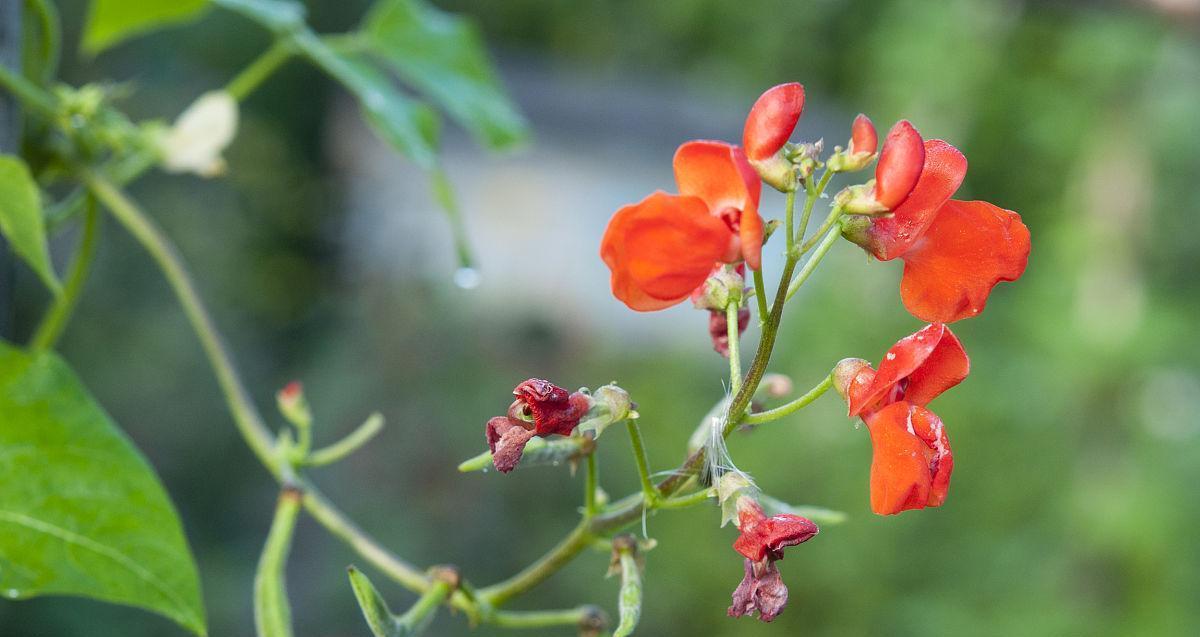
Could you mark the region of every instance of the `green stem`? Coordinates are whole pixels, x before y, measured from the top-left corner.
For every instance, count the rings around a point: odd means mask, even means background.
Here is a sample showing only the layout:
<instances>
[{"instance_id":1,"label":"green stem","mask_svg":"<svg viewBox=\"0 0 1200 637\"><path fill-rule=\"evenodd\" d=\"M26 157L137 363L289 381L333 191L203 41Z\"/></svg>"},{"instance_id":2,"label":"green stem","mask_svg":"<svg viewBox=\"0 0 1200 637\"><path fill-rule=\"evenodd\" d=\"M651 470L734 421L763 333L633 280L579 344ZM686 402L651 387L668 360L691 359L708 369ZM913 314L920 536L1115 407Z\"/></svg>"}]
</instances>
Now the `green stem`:
<instances>
[{"instance_id":1,"label":"green stem","mask_svg":"<svg viewBox=\"0 0 1200 637\"><path fill-rule=\"evenodd\" d=\"M278 41L246 67L226 85L225 91L234 97L237 101L242 102L256 89L293 56L293 49L282 41Z\"/></svg>"},{"instance_id":2,"label":"green stem","mask_svg":"<svg viewBox=\"0 0 1200 637\"><path fill-rule=\"evenodd\" d=\"M312 452L304 459L303 464L310 466L324 466L338 461L348 456L368 442L381 431L384 423L383 416L375 412L355 430L337 442Z\"/></svg>"},{"instance_id":3,"label":"green stem","mask_svg":"<svg viewBox=\"0 0 1200 637\"><path fill-rule=\"evenodd\" d=\"M818 229L810 238L801 245L796 256L801 256L814 247L835 224L839 221L843 214L843 210L839 207L834 207Z\"/></svg>"},{"instance_id":4,"label":"green stem","mask_svg":"<svg viewBox=\"0 0 1200 637\"><path fill-rule=\"evenodd\" d=\"M254 608L255 624L258 637L289 637L293 636L290 605L286 594L285 570L294 530L300 507L301 494L294 489L285 487L279 497L273 521L257 567L254 583Z\"/></svg>"},{"instance_id":5,"label":"green stem","mask_svg":"<svg viewBox=\"0 0 1200 637\"><path fill-rule=\"evenodd\" d=\"M94 198L88 197L88 204L79 245L69 270L62 294L55 300L52 306L40 323L31 340L30 348L37 351L53 348L72 315L76 307L94 257L99 224L99 216Z\"/></svg>"},{"instance_id":6,"label":"green stem","mask_svg":"<svg viewBox=\"0 0 1200 637\"><path fill-rule=\"evenodd\" d=\"M834 231L828 232L800 271L789 285L785 297L785 301L790 300L813 272L817 266L825 256L841 237L839 230L835 229Z\"/></svg>"},{"instance_id":7,"label":"green stem","mask_svg":"<svg viewBox=\"0 0 1200 637\"><path fill-rule=\"evenodd\" d=\"M660 499L654 508L657 509L677 509L688 508L705 502L713 496L711 489L704 489L686 495L670 498Z\"/></svg>"},{"instance_id":8,"label":"green stem","mask_svg":"<svg viewBox=\"0 0 1200 637\"><path fill-rule=\"evenodd\" d=\"M18 99L27 107L39 113L48 118L54 118L57 114L57 102L53 96L25 78L23 75L0 64L0 85Z\"/></svg>"},{"instance_id":9,"label":"green stem","mask_svg":"<svg viewBox=\"0 0 1200 637\"><path fill-rule=\"evenodd\" d=\"M273 452L271 435L241 382L231 359L174 246L140 208L110 182L92 171L83 171L82 177L86 185L143 246L160 267L180 302L213 368L235 423L247 444L265 467L278 479L281 475L280 463ZM306 510L332 534L345 542L371 564L405 587L417 592L423 592L431 586L430 580L414 567L393 554L360 529L342 512L310 485L302 481L297 485L304 493L303 503ZM479 615L476 605L460 593L456 593L451 603L473 616Z\"/></svg>"},{"instance_id":10,"label":"green stem","mask_svg":"<svg viewBox=\"0 0 1200 637\"><path fill-rule=\"evenodd\" d=\"M590 518L595 515L598 509L596 498L596 493L598 486L597 465L594 451L588 454L586 458L585 491L584 496L585 500L584 507L584 513L586 518Z\"/></svg>"},{"instance_id":11,"label":"green stem","mask_svg":"<svg viewBox=\"0 0 1200 637\"><path fill-rule=\"evenodd\" d=\"M648 462L639 427L635 419L629 418L626 422L644 497L647 502L653 504L659 499L660 495L649 474Z\"/></svg>"},{"instance_id":12,"label":"green stem","mask_svg":"<svg viewBox=\"0 0 1200 637\"><path fill-rule=\"evenodd\" d=\"M453 591L453 584L447 581L437 580L429 587L407 611L396 618L396 626L411 632L403 632L400 634L412 634L424 627L439 607L443 604Z\"/></svg>"},{"instance_id":13,"label":"green stem","mask_svg":"<svg viewBox=\"0 0 1200 637\"><path fill-rule=\"evenodd\" d=\"M801 240L804 238L814 205L816 201L824 191L828 184L834 173L830 170L826 170L816 185L812 186L811 181L806 181L806 200L804 209L796 237Z\"/></svg>"},{"instance_id":14,"label":"green stem","mask_svg":"<svg viewBox=\"0 0 1200 637\"><path fill-rule=\"evenodd\" d=\"M760 326L765 322L769 311L767 305L765 285L763 273L759 270L753 270L753 278L755 294L758 308L758 318Z\"/></svg>"},{"instance_id":15,"label":"green stem","mask_svg":"<svg viewBox=\"0 0 1200 637\"><path fill-rule=\"evenodd\" d=\"M735 393L740 390L741 384L740 339L740 333L738 316L740 308L738 304L729 303L725 309L727 325L728 353L730 372L730 393Z\"/></svg>"},{"instance_id":16,"label":"green stem","mask_svg":"<svg viewBox=\"0 0 1200 637\"><path fill-rule=\"evenodd\" d=\"M479 590L476 596L490 606L500 606L508 600L529 590L559 570L592 543L593 535L590 531L589 521L584 519L550 551L518 573L506 580Z\"/></svg>"},{"instance_id":17,"label":"green stem","mask_svg":"<svg viewBox=\"0 0 1200 637\"><path fill-rule=\"evenodd\" d=\"M489 623L499 627L517 629L540 628L562 626L578 626L591 617L599 615L600 610L593 606L582 606L572 609L536 611L496 611L491 617Z\"/></svg>"},{"instance_id":18,"label":"green stem","mask_svg":"<svg viewBox=\"0 0 1200 637\"><path fill-rule=\"evenodd\" d=\"M792 250L796 240L794 228L794 213L796 193L793 188L786 193L785 210L785 227L786 249L789 254Z\"/></svg>"},{"instance_id":19,"label":"green stem","mask_svg":"<svg viewBox=\"0 0 1200 637\"><path fill-rule=\"evenodd\" d=\"M809 405L831 388L833 382L832 375L826 377L816 386L803 395L781 406L765 411L749 414L743 419L742 423L756 425L774 421L789 415Z\"/></svg>"}]
</instances>

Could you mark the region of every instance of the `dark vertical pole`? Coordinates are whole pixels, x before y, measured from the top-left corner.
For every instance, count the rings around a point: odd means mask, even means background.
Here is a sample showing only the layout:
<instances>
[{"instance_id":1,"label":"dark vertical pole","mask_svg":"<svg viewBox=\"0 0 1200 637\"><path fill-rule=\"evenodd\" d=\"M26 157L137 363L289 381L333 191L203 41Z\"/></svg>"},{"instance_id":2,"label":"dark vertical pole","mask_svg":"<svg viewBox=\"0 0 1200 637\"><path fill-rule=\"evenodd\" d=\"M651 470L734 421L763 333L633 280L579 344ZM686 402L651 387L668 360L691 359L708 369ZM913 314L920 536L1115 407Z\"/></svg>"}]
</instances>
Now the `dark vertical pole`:
<instances>
[{"instance_id":1,"label":"dark vertical pole","mask_svg":"<svg viewBox=\"0 0 1200 637\"><path fill-rule=\"evenodd\" d=\"M0 63L9 69L20 71L22 62L21 47L22 23L22 0L0 0ZM13 339L14 305L15 299L13 262L6 242L0 236L0 338ZM20 112L16 100L6 93L0 93L0 153L18 153L21 126Z\"/></svg>"}]
</instances>

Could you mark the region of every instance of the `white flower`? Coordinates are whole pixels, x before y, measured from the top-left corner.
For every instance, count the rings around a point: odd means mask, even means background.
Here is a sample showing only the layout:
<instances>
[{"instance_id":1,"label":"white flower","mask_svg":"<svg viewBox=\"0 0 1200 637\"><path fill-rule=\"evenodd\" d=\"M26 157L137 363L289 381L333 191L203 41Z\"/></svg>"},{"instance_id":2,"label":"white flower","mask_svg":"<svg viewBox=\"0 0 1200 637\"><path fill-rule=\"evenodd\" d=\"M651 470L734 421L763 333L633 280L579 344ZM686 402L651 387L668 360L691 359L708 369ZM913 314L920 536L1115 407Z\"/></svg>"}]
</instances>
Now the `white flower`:
<instances>
[{"instance_id":1,"label":"white flower","mask_svg":"<svg viewBox=\"0 0 1200 637\"><path fill-rule=\"evenodd\" d=\"M164 169L173 173L191 172L204 177L216 177L224 172L225 162L220 153L230 144L236 135L238 115L237 101L225 91L212 91L201 96L181 114L160 141Z\"/></svg>"}]
</instances>

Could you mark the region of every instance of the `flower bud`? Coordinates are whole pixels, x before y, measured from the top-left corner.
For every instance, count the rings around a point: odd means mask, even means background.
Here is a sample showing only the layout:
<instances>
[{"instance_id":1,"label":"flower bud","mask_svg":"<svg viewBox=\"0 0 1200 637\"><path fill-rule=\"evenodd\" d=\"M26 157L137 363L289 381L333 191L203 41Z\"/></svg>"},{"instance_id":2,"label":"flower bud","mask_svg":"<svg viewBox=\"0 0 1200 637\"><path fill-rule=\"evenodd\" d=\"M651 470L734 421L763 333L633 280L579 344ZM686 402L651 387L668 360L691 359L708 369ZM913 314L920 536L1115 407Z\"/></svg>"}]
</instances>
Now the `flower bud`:
<instances>
[{"instance_id":1,"label":"flower bud","mask_svg":"<svg viewBox=\"0 0 1200 637\"><path fill-rule=\"evenodd\" d=\"M756 100L749 113L745 123L743 138L743 146L748 159L755 161L765 160L776 154L785 144L794 130L802 113L804 104L804 89L801 84L793 82L778 85L767 90Z\"/></svg>"},{"instance_id":2,"label":"flower bud","mask_svg":"<svg viewBox=\"0 0 1200 637\"><path fill-rule=\"evenodd\" d=\"M610 383L599 388L591 394L591 407L578 425L578 432L592 432L594 437L598 437L608 426L636 416L635 407L628 392L614 383Z\"/></svg>"},{"instance_id":3,"label":"flower bud","mask_svg":"<svg viewBox=\"0 0 1200 637\"><path fill-rule=\"evenodd\" d=\"M303 391L302 383L298 381L291 381L277 392L276 396L278 408L286 420L298 427L307 427L311 425L312 419L311 412Z\"/></svg>"},{"instance_id":4,"label":"flower bud","mask_svg":"<svg viewBox=\"0 0 1200 637\"><path fill-rule=\"evenodd\" d=\"M191 172L206 178L218 176L224 172L225 162L221 154L235 137L238 123L238 108L236 100L228 93L223 91L212 91L201 96L181 114L159 142L164 170L174 173Z\"/></svg>"},{"instance_id":5,"label":"flower bud","mask_svg":"<svg viewBox=\"0 0 1200 637\"><path fill-rule=\"evenodd\" d=\"M877 216L886 214L891 211L875 198L875 183L873 179L866 184L851 186L844 189L836 195L834 201L836 206L841 207L847 214Z\"/></svg>"},{"instance_id":6,"label":"flower bud","mask_svg":"<svg viewBox=\"0 0 1200 637\"><path fill-rule=\"evenodd\" d=\"M703 285L697 288L692 294L691 299L694 307L698 309L704 309L723 312L729 304L740 305L743 299L745 290L744 267L740 264L736 266L723 264L714 269Z\"/></svg>"},{"instance_id":7,"label":"flower bud","mask_svg":"<svg viewBox=\"0 0 1200 637\"><path fill-rule=\"evenodd\" d=\"M859 114L853 122L851 139L846 149L836 148L834 154L828 161L829 169L835 172L853 172L864 169L874 159L877 146L877 134L872 121L863 114Z\"/></svg>"},{"instance_id":8,"label":"flower bud","mask_svg":"<svg viewBox=\"0 0 1200 637\"><path fill-rule=\"evenodd\" d=\"M859 382L860 378L865 378L868 384L871 379L862 373L866 371L874 374L869 362L860 358L845 358L838 362L832 371L833 387L843 399L848 400L850 388L854 382Z\"/></svg>"},{"instance_id":9,"label":"flower bud","mask_svg":"<svg viewBox=\"0 0 1200 637\"><path fill-rule=\"evenodd\" d=\"M924 143L919 133L907 120L901 120L889 132L884 142L876 170L876 182L873 191L874 198L880 205L889 210L893 210L902 203L915 186L924 166Z\"/></svg>"},{"instance_id":10,"label":"flower bud","mask_svg":"<svg viewBox=\"0 0 1200 637\"><path fill-rule=\"evenodd\" d=\"M794 386L792 380L789 376L778 373L766 373L761 380L757 394L761 394L764 398L771 399L776 399L784 397L792 393Z\"/></svg>"}]
</instances>

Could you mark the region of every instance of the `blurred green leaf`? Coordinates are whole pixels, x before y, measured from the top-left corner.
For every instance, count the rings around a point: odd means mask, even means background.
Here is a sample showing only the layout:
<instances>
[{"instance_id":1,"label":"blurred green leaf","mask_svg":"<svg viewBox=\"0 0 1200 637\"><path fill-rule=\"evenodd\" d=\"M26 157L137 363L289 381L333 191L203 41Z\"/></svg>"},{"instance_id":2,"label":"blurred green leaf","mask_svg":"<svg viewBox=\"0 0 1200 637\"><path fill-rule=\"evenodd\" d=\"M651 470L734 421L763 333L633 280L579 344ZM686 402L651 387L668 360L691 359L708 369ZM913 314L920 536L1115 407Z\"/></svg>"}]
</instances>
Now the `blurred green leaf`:
<instances>
[{"instance_id":1,"label":"blurred green leaf","mask_svg":"<svg viewBox=\"0 0 1200 637\"><path fill-rule=\"evenodd\" d=\"M155 30L162 27L195 19L208 4L208 0L93 0L82 43L83 49L90 54L94 54L135 35Z\"/></svg>"},{"instance_id":2,"label":"blurred green leaf","mask_svg":"<svg viewBox=\"0 0 1200 637\"><path fill-rule=\"evenodd\" d=\"M7 597L19 599L48 594L78 595L147 609L162 614L201 636L206 632L198 575L177 514L148 462L96 403L66 364L53 353L30 355L0 341L0 485L0 588Z\"/></svg>"},{"instance_id":3,"label":"blurred green leaf","mask_svg":"<svg viewBox=\"0 0 1200 637\"><path fill-rule=\"evenodd\" d=\"M23 15L23 67L25 75L33 81L43 85L49 84L55 74L59 61L61 42L61 30L59 14L51 0L26 0L24 4L25 8Z\"/></svg>"},{"instance_id":4,"label":"blurred green leaf","mask_svg":"<svg viewBox=\"0 0 1200 637\"><path fill-rule=\"evenodd\" d=\"M304 5L294 0L213 0L213 3L223 8L240 14L247 18L256 22L273 32L280 35L302 30L305 26L306 9Z\"/></svg>"},{"instance_id":5,"label":"blurred green leaf","mask_svg":"<svg viewBox=\"0 0 1200 637\"><path fill-rule=\"evenodd\" d=\"M16 253L27 262L49 288L57 295L62 289L50 261L41 209L38 189L25 163L16 157L0 155L0 232L9 242Z\"/></svg>"},{"instance_id":6,"label":"blurred green leaf","mask_svg":"<svg viewBox=\"0 0 1200 637\"><path fill-rule=\"evenodd\" d=\"M345 86L358 99L366 121L381 138L425 169L431 169L437 164L437 149L439 133L439 120L432 108L421 102L410 99L399 92L388 77L369 61L361 57L334 51L327 43L311 33L296 34L295 43L301 52L315 64Z\"/></svg>"},{"instance_id":7,"label":"blurred green leaf","mask_svg":"<svg viewBox=\"0 0 1200 637\"><path fill-rule=\"evenodd\" d=\"M420 0L381 0L367 16L364 26L372 51L383 59L404 80L434 100L483 144L497 149L511 146L527 137L527 124L505 93L489 60L482 38L476 25L467 19L441 11Z\"/></svg>"}]
</instances>

